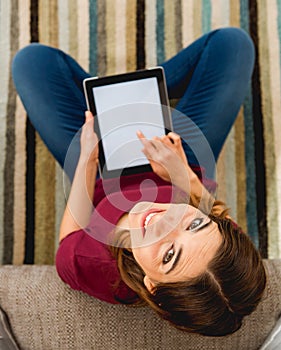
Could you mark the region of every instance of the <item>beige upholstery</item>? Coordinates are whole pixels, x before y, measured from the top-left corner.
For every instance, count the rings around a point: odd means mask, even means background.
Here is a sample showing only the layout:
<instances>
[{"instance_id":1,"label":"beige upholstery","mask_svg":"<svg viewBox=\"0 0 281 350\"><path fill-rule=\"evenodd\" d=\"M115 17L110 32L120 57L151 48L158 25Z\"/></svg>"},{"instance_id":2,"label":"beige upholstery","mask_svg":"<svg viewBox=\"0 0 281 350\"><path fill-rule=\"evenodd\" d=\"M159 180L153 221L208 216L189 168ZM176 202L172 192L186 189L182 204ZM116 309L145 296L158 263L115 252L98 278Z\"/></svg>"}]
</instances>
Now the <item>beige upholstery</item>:
<instances>
[{"instance_id":1,"label":"beige upholstery","mask_svg":"<svg viewBox=\"0 0 281 350\"><path fill-rule=\"evenodd\" d=\"M147 308L134 308L121 305L111 305L94 299L80 292L73 291L58 278L54 266L0 266L0 305L9 318L12 329L18 343L22 349L47 350L68 350L109 349L119 350L157 349L161 350L172 349L203 349L250 350L259 349L267 336L274 326L281 313L281 260L265 260L268 272L269 281L263 301L255 312L247 318L242 328L233 335L220 338L212 338L189 334L174 329Z\"/></svg>"}]
</instances>

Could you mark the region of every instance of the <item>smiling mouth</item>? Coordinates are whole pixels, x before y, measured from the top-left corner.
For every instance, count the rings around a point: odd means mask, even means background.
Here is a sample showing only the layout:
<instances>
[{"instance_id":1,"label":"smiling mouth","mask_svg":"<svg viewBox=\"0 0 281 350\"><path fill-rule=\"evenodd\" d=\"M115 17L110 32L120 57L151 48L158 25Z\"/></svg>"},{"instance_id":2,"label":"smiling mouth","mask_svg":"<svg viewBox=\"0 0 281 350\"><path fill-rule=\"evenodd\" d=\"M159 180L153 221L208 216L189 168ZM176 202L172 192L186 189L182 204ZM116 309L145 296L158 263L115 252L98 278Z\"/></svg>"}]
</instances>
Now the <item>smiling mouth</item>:
<instances>
[{"instance_id":1,"label":"smiling mouth","mask_svg":"<svg viewBox=\"0 0 281 350\"><path fill-rule=\"evenodd\" d=\"M161 212L163 212L163 210L152 209L145 214L142 221L143 233L143 237L145 236L146 230L149 224L149 223L153 217L157 214Z\"/></svg>"}]
</instances>

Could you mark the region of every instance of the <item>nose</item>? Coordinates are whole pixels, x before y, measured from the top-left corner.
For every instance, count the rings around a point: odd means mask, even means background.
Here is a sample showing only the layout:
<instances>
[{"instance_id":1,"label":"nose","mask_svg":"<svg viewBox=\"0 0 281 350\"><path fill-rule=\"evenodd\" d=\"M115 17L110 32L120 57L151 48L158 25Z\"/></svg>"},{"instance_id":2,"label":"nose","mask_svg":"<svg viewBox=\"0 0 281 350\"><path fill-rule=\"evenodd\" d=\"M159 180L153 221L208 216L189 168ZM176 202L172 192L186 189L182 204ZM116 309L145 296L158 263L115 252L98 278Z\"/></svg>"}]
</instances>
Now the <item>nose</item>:
<instances>
[{"instance_id":1,"label":"nose","mask_svg":"<svg viewBox=\"0 0 281 350\"><path fill-rule=\"evenodd\" d=\"M173 237L178 235L179 231L179 224L178 220L173 219L165 212L164 214L160 213L156 215L151 220L151 221L147 227L146 233L146 237L151 237L151 239L157 239L157 241L161 241L166 239L170 240Z\"/></svg>"}]
</instances>

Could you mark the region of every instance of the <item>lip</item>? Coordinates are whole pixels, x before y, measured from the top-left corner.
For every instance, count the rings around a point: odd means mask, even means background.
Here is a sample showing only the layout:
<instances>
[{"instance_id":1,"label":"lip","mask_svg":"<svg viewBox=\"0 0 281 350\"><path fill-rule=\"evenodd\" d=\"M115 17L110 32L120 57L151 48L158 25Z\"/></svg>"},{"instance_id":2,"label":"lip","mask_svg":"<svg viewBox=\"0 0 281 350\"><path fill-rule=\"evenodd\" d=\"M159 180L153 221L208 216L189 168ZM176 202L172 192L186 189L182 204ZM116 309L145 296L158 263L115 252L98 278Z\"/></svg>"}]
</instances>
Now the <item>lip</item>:
<instances>
[{"instance_id":1,"label":"lip","mask_svg":"<svg viewBox=\"0 0 281 350\"><path fill-rule=\"evenodd\" d=\"M148 215L152 214L153 213L159 213L164 211L163 209L159 209L153 208L144 213L143 217L142 215L141 223L143 238L145 235L145 229L144 227L145 221Z\"/></svg>"}]
</instances>

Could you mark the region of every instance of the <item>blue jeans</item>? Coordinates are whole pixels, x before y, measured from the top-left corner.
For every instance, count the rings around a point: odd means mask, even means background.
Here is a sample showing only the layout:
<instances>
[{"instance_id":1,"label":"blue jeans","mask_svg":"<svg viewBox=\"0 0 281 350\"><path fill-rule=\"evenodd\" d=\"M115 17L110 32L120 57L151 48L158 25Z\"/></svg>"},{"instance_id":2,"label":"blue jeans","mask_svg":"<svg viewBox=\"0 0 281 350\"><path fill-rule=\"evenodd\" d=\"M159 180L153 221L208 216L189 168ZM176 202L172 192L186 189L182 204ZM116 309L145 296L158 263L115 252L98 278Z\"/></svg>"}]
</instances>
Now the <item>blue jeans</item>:
<instances>
[{"instance_id":1,"label":"blue jeans","mask_svg":"<svg viewBox=\"0 0 281 350\"><path fill-rule=\"evenodd\" d=\"M169 60L162 64L165 71L169 98L179 100L172 115L174 131L182 137L186 154L190 164L198 164L206 168L207 176L212 178L214 174L214 163L217 159L227 136L234 122L248 89L254 62L254 48L251 40L245 32L237 28L226 28L213 31L203 36ZM40 44L31 44L18 52L14 58L12 68L13 79L18 93L28 114L31 122L59 164L63 166L68 148L74 136L84 123L84 113L86 105L82 87L82 81L90 76L70 56L59 50ZM72 169L68 169L68 175L72 178L79 153L79 144Z\"/></svg>"}]
</instances>

